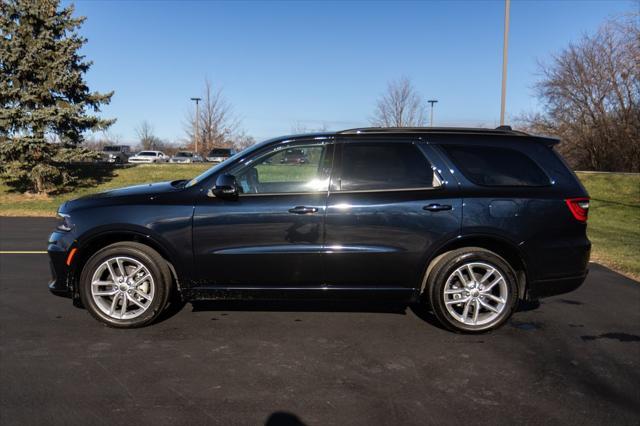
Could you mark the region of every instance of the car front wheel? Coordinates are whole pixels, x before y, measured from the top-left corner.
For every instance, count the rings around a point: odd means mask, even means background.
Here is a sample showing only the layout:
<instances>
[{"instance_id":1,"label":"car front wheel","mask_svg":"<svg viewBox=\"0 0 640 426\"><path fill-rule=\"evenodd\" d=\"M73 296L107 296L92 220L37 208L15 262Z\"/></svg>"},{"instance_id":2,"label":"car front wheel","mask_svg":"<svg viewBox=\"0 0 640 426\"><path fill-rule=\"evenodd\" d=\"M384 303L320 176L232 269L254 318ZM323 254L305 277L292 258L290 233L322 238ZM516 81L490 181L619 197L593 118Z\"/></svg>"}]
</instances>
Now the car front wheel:
<instances>
[{"instance_id":1,"label":"car front wheel","mask_svg":"<svg viewBox=\"0 0 640 426\"><path fill-rule=\"evenodd\" d=\"M518 293L516 275L509 263L497 254L483 248L469 247L452 251L440 258L430 272L427 283L428 298L434 314L443 325L455 331L470 333L484 332L498 328L509 318L515 308Z\"/></svg>"},{"instance_id":2,"label":"car front wheel","mask_svg":"<svg viewBox=\"0 0 640 426\"><path fill-rule=\"evenodd\" d=\"M171 282L171 274L165 261L156 251L142 244L131 242L124 242L110 245L98 251L86 263L81 274L80 283L80 294L83 304L95 318L109 326L120 328L131 328L143 326L152 322L163 310L167 303Z\"/></svg>"}]
</instances>

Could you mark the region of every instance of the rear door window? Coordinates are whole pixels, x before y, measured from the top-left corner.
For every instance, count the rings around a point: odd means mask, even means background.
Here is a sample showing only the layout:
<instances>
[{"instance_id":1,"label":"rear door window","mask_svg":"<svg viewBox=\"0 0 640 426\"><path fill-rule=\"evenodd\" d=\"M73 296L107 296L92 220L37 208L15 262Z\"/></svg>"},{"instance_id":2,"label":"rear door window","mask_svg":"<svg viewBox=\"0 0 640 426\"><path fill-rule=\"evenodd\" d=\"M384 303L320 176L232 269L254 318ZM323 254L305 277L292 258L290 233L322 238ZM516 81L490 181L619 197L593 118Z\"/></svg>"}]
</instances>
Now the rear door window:
<instances>
[{"instance_id":1,"label":"rear door window","mask_svg":"<svg viewBox=\"0 0 640 426\"><path fill-rule=\"evenodd\" d=\"M396 142L388 143L381 142L377 143L343 143L341 186L341 191L381 190L428 188L441 185L435 176L431 165L420 149L412 143Z\"/></svg>"},{"instance_id":2,"label":"rear door window","mask_svg":"<svg viewBox=\"0 0 640 426\"><path fill-rule=\"evenodd\" d=\"M462 145L440 145L466 178L475 184L485 186L545 186L550 185L550 179L538 165L524 154L512 149L497 147Z\"/></svg>"}]
</instances>

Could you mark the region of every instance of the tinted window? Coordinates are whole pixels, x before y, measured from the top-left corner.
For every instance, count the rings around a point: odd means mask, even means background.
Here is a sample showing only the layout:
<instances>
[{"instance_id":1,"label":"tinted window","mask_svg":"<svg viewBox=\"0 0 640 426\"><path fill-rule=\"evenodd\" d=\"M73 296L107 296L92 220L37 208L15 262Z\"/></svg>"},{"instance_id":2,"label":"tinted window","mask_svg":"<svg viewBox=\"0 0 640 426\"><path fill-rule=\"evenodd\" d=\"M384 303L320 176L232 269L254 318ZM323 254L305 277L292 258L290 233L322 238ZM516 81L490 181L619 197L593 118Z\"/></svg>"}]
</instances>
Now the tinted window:
<instances>
[{"instance_id":1,"label":"tinted window","mask_svg":"<svg viewBox=\"0 0 640 426\"><path fill-rule=\"evenodd\" d=\"M537 164L520 152L511 149L485 146L467 146L443 145L442 148L448 153L452 160L466 177L475 184L487 186L545 186L550 184L550 180Z\"/></svg>"},{"instance_id":2,"label":"tinted window","mask_svg":"<svg viewBox=\"0 0 640 426\"><path fill-rule=\"evenodd\" d=\"M267 152L260 155L249 165L236 170L232 171L240 185L243 193L282 193L327 191L333 150L333 145L314 145L292 146L287 147L277 146Z\"/></svg>"},{"instance_id":3,"label":"tinted window","mask_svg":"<svg viewBox=\"0 0 640 426\"><path fill-rule=\"evenodd\" d=\"M150 151L143 151L138 154L140 156L155 156L157 155L156 152Z\"/></svg>"},{"instance_id":4,"label":"tinted window","mask_svg":"<svg viewBox=\"0 0 640 426\"><path fill-rule=\"evenodd\" d=\"M367 190L413 188L433 187L438 185L434 178L432 167L418 147L409 143L345 143L343 147L343 160L341 182L341 190L345 191L352 190Z\"/></svg>"}]
</instances>

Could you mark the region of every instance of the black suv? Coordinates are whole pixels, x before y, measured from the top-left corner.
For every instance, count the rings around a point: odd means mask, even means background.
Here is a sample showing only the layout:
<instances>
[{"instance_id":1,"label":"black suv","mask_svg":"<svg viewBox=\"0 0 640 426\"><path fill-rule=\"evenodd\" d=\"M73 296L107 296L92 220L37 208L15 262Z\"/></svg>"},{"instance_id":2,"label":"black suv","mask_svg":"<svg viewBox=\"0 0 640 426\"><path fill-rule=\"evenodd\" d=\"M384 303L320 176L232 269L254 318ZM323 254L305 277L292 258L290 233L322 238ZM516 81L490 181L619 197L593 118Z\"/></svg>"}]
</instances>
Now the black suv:
<instances>
[{"instance_id":1,"label":"black suv","mask_svg":"<svg viewBox=\"0 0 640 426\"><path fill-rule=\"evenodd\" d=\"M111 145L103 147L101 159L104 161L110 163L122 164L126 163L131 154L130 146L126 145Z\"/></svg>"},{"instance_id":2,"label":"black suv","mask_svg":"<svg viewBox=\"0 0 640 426\"><path fill-rule=\"evenodd\" d=\"M263 298L377 299L425 304L445 326L456 331L479 332L499 327L511 315L519 301L572 291L585 280L590 250L586 229L589 200L585 189L552 147L559 141L501 128L495 130L431 128L391 129L364 128L337 132L271 139L237 154L194 179L135 186L76 199L60 206L61 224L51 236L48 247L54 276L49 286L54 293L68 295L85 306L94 317L113 327L135 327L150 323L164 310L172 291L184 300ZM306 161L294 167L280 162L292 150L304 150Z\"/></svg>"}]
</instances>

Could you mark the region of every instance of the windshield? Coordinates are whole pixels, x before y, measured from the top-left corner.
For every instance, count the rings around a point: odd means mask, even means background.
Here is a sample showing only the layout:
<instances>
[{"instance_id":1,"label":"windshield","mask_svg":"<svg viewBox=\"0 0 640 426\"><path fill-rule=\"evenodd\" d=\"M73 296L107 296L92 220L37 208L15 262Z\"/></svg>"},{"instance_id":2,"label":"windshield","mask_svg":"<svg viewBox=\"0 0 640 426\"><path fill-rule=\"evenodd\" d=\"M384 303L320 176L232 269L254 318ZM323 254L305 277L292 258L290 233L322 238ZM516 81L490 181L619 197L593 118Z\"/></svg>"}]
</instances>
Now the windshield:
<instances>
[{"instance_id":1,"label":"windshield","mask_svg":"<svg viewBox=\"0 0 640 426\"><path fill-rule=\"evenodd\" d=\"M138 156L156 156L156 153L152 151L143 151L139 153Z\"/></svg>"},{"instance_id":2,"label":"windshield","mask_svg":"<svg viewBox=\"0 0 640 426\"><path fill-rule=\"evenodd\" d=\"M106 146L108 147L104 147L103 150L105 152L118 152L122 149L120 147L116 146Z\"/></svg>"},{"instance_id":3,"label":"windshield","mask_svg":"<svg viewBox=\"0 0 640 426\"><path fill-rule=\"evenodd\" d=\"M193 157L193 153L187 152L178 152L176 155L176 157Z\"/></svg>"},{"instance_id":4,"label":"windshield","mask_svg":"<svg viewBox=\"0 0 640 426\"><path fill-rule=\"evenodd\" d=\"M263 147L263 146L276 140L277 139L269 139L249 147L240 152L239 152L213 167L205 171L205 172L191 180L184 186L191 187L205 180L214 174L221 169L225 167L229 164L235 162L235 161L244 157Z\"/></svg>"},{"instance_id":5,"label":"windshield","mask_svg":"<svg viewBox=\"0 0 640 426\"><path fill-rule=\"evenodd\" d=\"M230 156L231 154L231 150L229 149L215 149L210 151L209 156Z\"/></svg>"}]
</instances>

